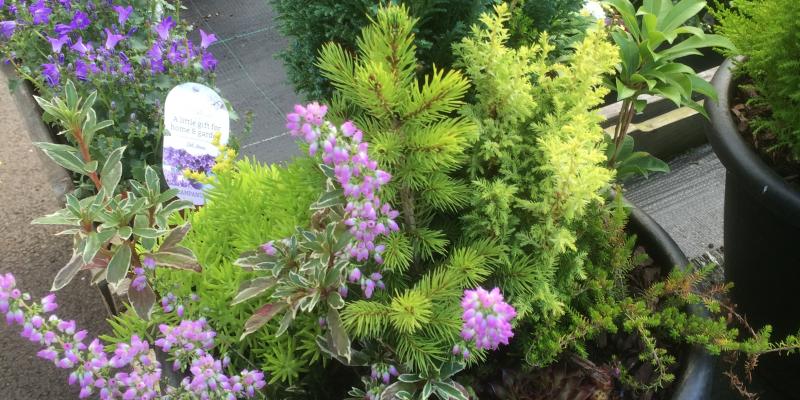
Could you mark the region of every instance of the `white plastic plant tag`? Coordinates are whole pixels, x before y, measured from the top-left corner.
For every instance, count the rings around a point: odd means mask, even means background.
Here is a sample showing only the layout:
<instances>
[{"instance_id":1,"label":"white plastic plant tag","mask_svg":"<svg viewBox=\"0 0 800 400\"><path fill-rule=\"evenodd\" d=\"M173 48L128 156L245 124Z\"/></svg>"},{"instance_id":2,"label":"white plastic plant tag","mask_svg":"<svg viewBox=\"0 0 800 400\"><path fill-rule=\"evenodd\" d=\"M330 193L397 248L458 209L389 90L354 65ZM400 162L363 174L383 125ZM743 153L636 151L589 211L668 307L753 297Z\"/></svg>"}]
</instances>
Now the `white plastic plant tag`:
<instances>
[{"instance_id":1,"label":"white plastic plant tag","mask_svg":"<svg viewBox=\"0 0 800 400\"><path fill-rule=\"evenodd\" d=\"M172 88L165 101L165 132L163 148L163 172L169 187L179 190L178 198L191 201L196 205L204 204L203 190L205 185L198 181L186 178L183 172L187 169L198 172L210 173L219 152L218 148L212 144L215 134L220 134L220 145L228 144L230 125L228 109L222 99L212 88L196 83L185 83Z\"/></svg>"}]
</instances>

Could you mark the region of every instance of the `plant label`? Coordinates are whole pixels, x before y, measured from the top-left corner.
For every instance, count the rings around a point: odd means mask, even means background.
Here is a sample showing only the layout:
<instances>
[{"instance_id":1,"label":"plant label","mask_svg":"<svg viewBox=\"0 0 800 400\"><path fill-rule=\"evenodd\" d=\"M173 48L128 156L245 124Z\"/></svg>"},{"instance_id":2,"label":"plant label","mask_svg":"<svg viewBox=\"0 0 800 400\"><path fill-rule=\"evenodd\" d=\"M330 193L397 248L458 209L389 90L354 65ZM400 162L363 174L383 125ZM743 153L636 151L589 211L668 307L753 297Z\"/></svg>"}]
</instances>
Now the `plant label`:
<instances>
[{"instance_id":1,"label":"plant label","mask_svg":"<svg viewBox=\"0 0 800 400\"><path fill-rule=\"evenodd\" d=\"M205 184L186 177L183 171L188 170L210 174L219 150L212 142L216 134L220 134L220 145L227 144L230 130L229 112L222 98L212 88L196 83L183 83L173 88L166 98L164 115L165 129L163 149L163 172L169 187L179 190L178 198L191 201L196 205L204 204L203 191Z\"/></svg>"}]
</instances>

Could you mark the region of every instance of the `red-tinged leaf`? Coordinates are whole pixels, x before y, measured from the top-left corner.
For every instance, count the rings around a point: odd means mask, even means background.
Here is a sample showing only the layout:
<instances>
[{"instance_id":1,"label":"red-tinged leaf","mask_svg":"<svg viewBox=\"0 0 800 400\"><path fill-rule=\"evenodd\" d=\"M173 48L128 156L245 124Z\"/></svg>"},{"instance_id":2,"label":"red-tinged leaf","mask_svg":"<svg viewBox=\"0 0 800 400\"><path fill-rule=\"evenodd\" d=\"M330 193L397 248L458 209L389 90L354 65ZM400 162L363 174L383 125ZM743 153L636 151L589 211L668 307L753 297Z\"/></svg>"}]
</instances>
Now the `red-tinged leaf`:
<instances>
[{"instance_id":1,"label":"red-tinged leaf","mask_svg":"<svg viewBox=\"0 0 800 400\"><path fill-rule=\"evenodd\" d=\"M156 301L156 296L149 284L146 284L144 288L140 291L132 287L129 287L127 292L129 301L138 316L145 320L149 320L154 305Z\"/></svg>"},{"instance_id":2,"label":"red-tinged leaf","mask_svg":"<svg viewBox=\"0 0 800 400\"><path fill-rule=\"evenodd\" d=\"M83 265L82 254L73 253L72 257L69 261L55 276L51 291L58 291L67 285L76 275L80 270Z\"/></svg>"},{"instance_id":3,"label":"red-tinged leaf","mask_svg":"<svg viewBox=\"0 0 800 400\"><path fill-rule=\"evenodd\" d=\"M108 265L110 258L107 256L102 254L98 254L90 263L83 265L82 270L105 269Z\"/></svg>"},{"instance_id":4,"label":"red-tinged leaf","mask_svg":"<svg viewBox=\"0 0 800 400\"><path fill-rule=\"evenodd\" d=\"M287 308L287 303L271 303L264 305L260 308L245 322L244 331L240 338L240 340L259 329L268 322L275 316Z\"/></svg>"},{"instance_id":5,"label":"red-tinged leaf","mask_svg":"<svg viewBox=\"0 0 800 400\"><path fill-rule=\"evenodd\" d=\"M185 237L191 229L191 224L187 223L175 228L170 232L161 244L160 249L166 251L171 249L177 247L180 243Z\"/></svg>"},{"instance_id":6,"label":"red-tinged leaf","mask_svg":"<svg viewBox=\"0 0 800 400\"><path fill-rule=\"evenodd\" d=\"M239 292L232 301L231 305L235 305L255 297L261 294L276 284L277 279L272 277L259 277L243 282L240 287Z\"/></svg>"}]
</instances>

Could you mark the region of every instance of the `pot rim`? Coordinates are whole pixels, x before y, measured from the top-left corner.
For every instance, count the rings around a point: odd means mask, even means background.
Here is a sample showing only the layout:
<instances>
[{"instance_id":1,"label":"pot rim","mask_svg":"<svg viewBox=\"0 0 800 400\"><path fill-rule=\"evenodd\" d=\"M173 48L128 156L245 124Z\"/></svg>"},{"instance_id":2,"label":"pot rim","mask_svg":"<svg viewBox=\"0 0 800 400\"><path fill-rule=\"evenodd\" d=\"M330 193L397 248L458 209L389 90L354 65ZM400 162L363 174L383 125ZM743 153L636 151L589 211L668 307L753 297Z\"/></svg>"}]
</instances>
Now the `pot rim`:
<instances>
[{"instance_id":1,"label":"pot rim","mask_svg":"<svg viewBox=\"0 0 800 400\"><path fill-rule=\"evenodd\" d=\"M733 71L737 62L741 62L742 58L733 59L729 58L719 68L711 82L718 94L718 102L706 97L704 106L709 116L709 125L706 134L714 151L729 173L736 177L742 187L767 208L782 218L787 218L791 223L800 226L800 191L794 189L788 184L756 154L740 135L730 111L730 96L733 89Z\"/></svg>"},{"instance_id":2,"label":"pot rim","mask_svg":"<svg viewBox=\"0 0 800 400\"><path fill-rule=\"evenodd\" d=\"M645 212L629 202L631 209L628 225L632 232L636 233L638 242L645 246L648 253L653 259L663 262L667 262L669 267L685 269L690 266L689 261L676 243L662 227ZM702 347L695 345L691 347L680 375L674 384L673 400L699 400L706 399L710 396L716 360ZM691 306L689 312L704 317L708 317L710 313L702 306Z\"/></svg>"}]
</instances>

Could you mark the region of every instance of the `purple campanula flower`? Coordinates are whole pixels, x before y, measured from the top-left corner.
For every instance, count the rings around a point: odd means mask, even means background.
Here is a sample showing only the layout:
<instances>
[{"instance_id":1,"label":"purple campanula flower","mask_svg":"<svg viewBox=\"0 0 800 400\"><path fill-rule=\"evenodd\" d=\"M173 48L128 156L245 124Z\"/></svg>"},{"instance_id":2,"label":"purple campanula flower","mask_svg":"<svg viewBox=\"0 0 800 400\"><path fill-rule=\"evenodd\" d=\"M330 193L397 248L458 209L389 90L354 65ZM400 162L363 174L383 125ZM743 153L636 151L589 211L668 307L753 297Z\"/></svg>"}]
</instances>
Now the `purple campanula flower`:
<instances>
[{"instance_id":1,"label":"purple campanula flower","mask_svg":"<svg viewBox=\"0 0 800 400\"><path fill-rule=\"evenodd\" d=\"M45 0L40 0L29 7L30 12L33 17L33 25L45 24L49 23L49 17L52 12L51 8L47 7Z\"/></svg>"},{"instance_id":2,"label":"purple campanula flower","mask_svg":"<svg viewBox=\"0 0 800 400\"><path fill-rule=\"evenodd\" d=\"M85 29L90 25L91 21L88 15L81 10L76 11L70 24L71 27L75 30L81 30Z\"/></svg>"},{"instance_id":3,"label":"purple campanula flower","mask_svg":"<svg viewBox=\"0 0 800 400\"><path fill-rule=\"evenodd\" d=\"M72 26L67 24L59 23L55 25L54 30L55 33L60 36L68 34L72 32L73 30Z\"/></svg>"},{"instance_id":4,"label":"purple campanula flower","mask_svg":"<svg viewBox=\"0 0 800 400\"><path fill-rule=\"evenodd\" d=\"M179 50L178 51L178 47L177 43L173 43L173 44L169 49L167 53L167 57L166 58L173 64L179 64L183 62L184 60L183 56Z\"/></svg>"},{"instance_id":5,"label":"purple campanula flower","mask_svg":"<svg viewBox=\"0 0 800 400\"><path fill-rule=\"evenodd\" d=\"M82 37L78 37L77 41L69 48L81 55L86 55L91 49L91 47L87 47L83 42Z\"/></svg>"},{"instance_id":6,"label":"purple campanula flower","mask_svg":"<svg viewBox=\"0 0 800 400\"><path fill-rule=\"evenodd\" d=\"M63 45L69 42L69 38L67 35L63 35L57 38L52 38L48 36L47 39L51 45L53 53L61 53Z\"/></svg>"},{"instance_id":7,"label":"purple campanula flower","mask_svg":"<svg viewBox=\"0 0 800 400\"><path fill-rule=\"evenodd\" d=\"M69 10L71 7L71 0L58 0L58 1L65 9Z\"/></svg>"},{"instance_id":8,"label":"purple campanula flower","mask_svg":"<svg viewBox=\"0 0 800 400\"><path fill-rule=\"evenodd\" d=\"M88 69L87 64L83 61L79 59L75 61L74 68L75 74L78 79L81 80L85 81L87 78L89 70Z\"/></svg>"},{"instance_id":9,"label":"purple campanula flower","mask_svg":"<svg viewBox=\"0 0 800 400\"><path fill-rule=\"evenodd\" d=\"M170 30L176 25L171 16L167 16L167 17L163 19L159 23L155 28L155 30L158 35L162 40L168 40Z\"/></svg>"},{"instance_id":10,"label":"purple campanula flower","mask_svg":"<svg viewBox=\"0 0 800 400\"><path fill-rule=\"evenodd\" d=\"M212 44L217 41L217 39L216 35L212 33L208 34L200 28L201 41L201 45L200 45L202 49L206 49Z\"/></svg>"},{"instance_id":11,"label":"purple campanula flower","mask_svg":"<svg viewBox=\"0 0 800 400\"><path fill-rule=\"evenodd\" d=\"M118 34L113 33L108 27L104 29L106 36L105 49L110 50L114 49L118 42L124 39L125 37L124 35Z\"/></svg>"},{"instance_id":12,"label":"purple campanula flower","mask_svg":"<svg viewBox=\"0 0 800 400\"><path fill-rule=\"evenodd\" d=\"M205 52L202 57L201 64L202 68L207 71L212 71L216 68L217 64L217 60L214 57L210 52Z\"/></svg>"},{"instance_id":13,"label":"purple campanula flower","mask_svg":"<svg viewBox=\"0 0 800 400\"><path fill-rule=\"evenodd\" d=\"M118 23L123 26L133 11L133 7L131 6L124 7L119 5L111 7L118 15Z\"/></svg>"},{"instance_id":14,"label":"purple campanula flower","mask_svg":"<svg viewBox=\"0 0 800 400\"><path fill-rule=\"evenodd\" d=\"M41 65L42 69L42 73L45 79L49 86L53 87L57 86L60 82L60 73L58 67L55 63L47 63Z\"/></svg>"},{"instance_id":15,"label":"purple campanula flower","mask_svg":"<svg viewBox=\"0 0 800 400\"><path fill-rule=\"evenodd\" d=\"M7 38L9 38L13 36L15 30L17 25L16 21L0 21L0 33Z\"/></svg>"}]
</instances>

